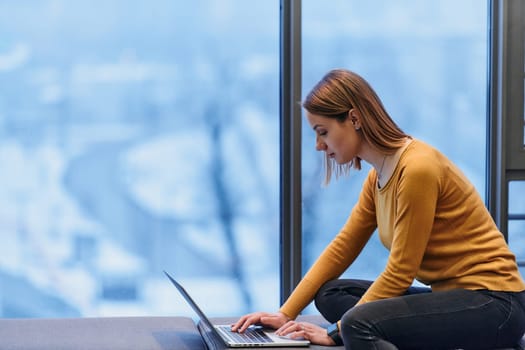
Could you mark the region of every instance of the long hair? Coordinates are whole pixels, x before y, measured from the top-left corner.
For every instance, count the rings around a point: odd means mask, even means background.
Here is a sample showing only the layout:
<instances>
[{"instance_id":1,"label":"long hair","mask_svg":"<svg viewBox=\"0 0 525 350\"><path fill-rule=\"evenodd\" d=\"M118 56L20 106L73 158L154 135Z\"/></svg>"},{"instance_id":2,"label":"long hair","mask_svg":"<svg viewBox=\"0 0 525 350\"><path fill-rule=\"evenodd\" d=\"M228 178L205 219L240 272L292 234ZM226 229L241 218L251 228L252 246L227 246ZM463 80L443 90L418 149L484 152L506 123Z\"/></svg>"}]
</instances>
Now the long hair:
<instances>
[{"instance_id":1,"label":"long hair","mask_svg":"<svg viewBox=\"0 0 525 350\"><path fill-rule=\"evenodd\" d=\"M328 118L333 118L341 122L348 118L348 113L352 108L357 110L361 116L361 132L365 141L378 151L387 154L392 154L403 145L408 135L396 124L387 112L377 94L365 79L353 72L345 69L335 69L328 72L313 88L308 94L302 105L309 113ZM361 159L357 156L347 164L337 165L334 160L325 155L324 163L325 167L325 184L329 183L333 173L338 177L343 174L347 174L352 167L361 170Z\"/></svg>"}]
</instances>

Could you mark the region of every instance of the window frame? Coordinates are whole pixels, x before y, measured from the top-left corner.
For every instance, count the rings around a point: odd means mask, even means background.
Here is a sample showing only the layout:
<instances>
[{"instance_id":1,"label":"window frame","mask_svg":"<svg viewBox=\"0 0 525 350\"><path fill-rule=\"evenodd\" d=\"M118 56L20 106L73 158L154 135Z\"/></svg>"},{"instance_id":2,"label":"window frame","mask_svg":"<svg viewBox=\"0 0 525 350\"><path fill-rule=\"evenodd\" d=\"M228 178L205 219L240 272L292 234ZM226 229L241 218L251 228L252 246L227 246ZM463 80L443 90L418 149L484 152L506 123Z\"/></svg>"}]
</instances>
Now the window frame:
<instances>
[{"instance_id":1,"label":"window frame","mask_svg":"<svg viewBox=\"0 0 525 350\"><path fill-rule=\"evenodd\" d=\"M489 53L488 72L487 145L486 190L487 206L497 225L508 242L508 220L520 219L520 215L515 217L509 214L509 182L516 180L525 180L524 114L524 67L525 59L524 55L525 45L525 4L520 0L489 0Z\"/></svg>"},{"instance_id":2,"label":"window frame","mask_svg":"<svg viewBox=\"0 0 525 350\"><path fill-rule=\"evenodd\" d=\"M509 181L521 179L525 181L525 171L524 122L525 116L523 99L524 94L525 32L525 4L520 0L488 0L488 34L487 107L486 204L497 225L508 241L508 219L514 219L508 212L508 199ZM281 177L280 181L281 229L280 257L281 261L281 303L285 301L301 278L302 240L301 222L302 218L301 207L301 112L300 107L301 79L301 0L280 0L281 47L280 56L281 90L280 95L280 116L281 134L280 145ZM511 74L518 71L523 74ZM513 119L512 115L520 116Z\"/></svg>"},{"instance_id":3,"label":"window frame","mask_svg":"<svg viewBox=\"0 0 525 350\"><path fill-rule=\"evenodd\" d=\"M302 219L301 158L301 64L302 60L301 43L301 0L280 0L280 167L280 223L280 299L281 305L286 300L302 277Z\"/></svg>"}]
</instances>

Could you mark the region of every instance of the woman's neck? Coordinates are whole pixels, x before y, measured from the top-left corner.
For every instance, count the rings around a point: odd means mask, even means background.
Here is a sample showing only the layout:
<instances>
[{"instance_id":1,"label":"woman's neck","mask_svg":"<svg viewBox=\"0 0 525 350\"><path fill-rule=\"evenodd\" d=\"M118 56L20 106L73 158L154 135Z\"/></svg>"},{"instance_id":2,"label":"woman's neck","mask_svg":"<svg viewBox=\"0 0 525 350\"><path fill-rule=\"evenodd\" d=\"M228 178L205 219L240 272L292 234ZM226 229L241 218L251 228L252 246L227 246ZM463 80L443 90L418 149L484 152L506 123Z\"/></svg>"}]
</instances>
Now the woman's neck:
<instances>
[{"instance_id":1,"label":"woman's neck","mask_svg":"<svg viewBox=\"0 0 525 350\"><path fill-rule=\"evenodd\" d=\"M404 144L399 148L391 155L383 154L383 160L379 167L374 166L378 175L378 180L377 178L379 189L385 186L393 174L401 156L404 151L413 140L410 138L406 138Z\"/></svg>"}]
</instances>

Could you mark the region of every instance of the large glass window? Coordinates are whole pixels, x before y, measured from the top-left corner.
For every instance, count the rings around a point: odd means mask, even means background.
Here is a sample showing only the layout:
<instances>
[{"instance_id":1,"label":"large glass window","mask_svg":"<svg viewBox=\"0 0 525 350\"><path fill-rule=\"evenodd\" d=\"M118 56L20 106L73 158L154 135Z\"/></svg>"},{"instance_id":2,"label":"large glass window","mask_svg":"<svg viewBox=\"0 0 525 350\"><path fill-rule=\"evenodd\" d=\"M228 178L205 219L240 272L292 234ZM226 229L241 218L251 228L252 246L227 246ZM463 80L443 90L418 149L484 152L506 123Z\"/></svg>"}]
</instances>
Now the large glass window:
<instances>
[{"instance_id":1,"label":"large glass window","mask_svg":"<svg viewBox=\"0 0 525 350\"><path fill-rule=\"evenodd\" d=\"M0 317L45 317L159 314L180 315L190 311L161 272L166 269L182 282L210 315L238 314L254 309L277 309L279 299L279 122L279 1L210 0L186 1L33 0L0 2L0 163L0 229L3 237L0 249Z\"/></svg>"},{"instance_id":2,"label":"large glass window","mask_svg":"<svg viewBox=\"0 0 525 350\"><path fill-rule=\"evenodd\" d=\"M508 200L509 204L508 209L509 216L508 227L508 245L515 254L522 274L525 270L525 203L523 200L523 196L525 193L525 181L510 181L508 185L509 187L509 196Z\"/></svg>"},{"instance_id":3,"label":"large glass window","mask_svg":"<svg viewBox=\"0 0 525 350\"><path fill-rule=\"evenodd\" d=\"M374 0L370 1L344 0L325 2L305 0L303 4L303 97L329 69L342 67L355 71L368 80L378 93L392 117L408 133L437 147L456 163L472 181L483 197L485 181L487 46L487 4L476 0L464 1ZM365 167L360 171L352 171L350 176L333 182L326 188L320 186L323 179L321 154L315 151L315 137L305 120L303 124L303 268L307 269L342 226L356 201L369 167ZM387 252L375 235L347 274L355 278L374 279L382 270L387 260Z\"/></svg>"}]
</instances>

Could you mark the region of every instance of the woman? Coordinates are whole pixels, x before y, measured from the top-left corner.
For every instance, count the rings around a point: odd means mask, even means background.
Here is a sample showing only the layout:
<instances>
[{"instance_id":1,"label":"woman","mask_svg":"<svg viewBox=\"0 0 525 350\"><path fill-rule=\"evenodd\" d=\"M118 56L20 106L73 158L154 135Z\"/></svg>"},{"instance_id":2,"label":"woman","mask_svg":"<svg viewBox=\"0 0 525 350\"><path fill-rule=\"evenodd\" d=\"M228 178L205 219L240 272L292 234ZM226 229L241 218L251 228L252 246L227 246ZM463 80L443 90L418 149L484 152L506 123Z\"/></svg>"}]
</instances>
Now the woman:
<instances>
[{"instance_id":1,"label":"woman","mask_svg":"<svg viewBox=\"0 0 525 350\"><path fill-rule=\"evenodd\" d=\"M326 153L326 182L333 173L346 172L350 166L360 170L362 159L373 166L366 179L358 201L340 232L326 248L277 313L257 312L243 316L232 327L232 331L243 332L250 324L261 324L278 329L277 334L308 338L313 344L328 345L343 344L348 349L488 349L510 347L517 343L525 331L525 287L512 254L474 187L451 161L434 148L404 133L389 116L375 92L363 78L348 70L338 69L330 72L314 87L303 103L309 124L316 134L316 149ZM385 269L375 281L337 279L355 260L377 227L382 242L390 251ZM327 329L308 323L293 321L312 300L322 315L333 324ZM430 287L413 287L414 278Z\"/></svg>"}]
</instances>

